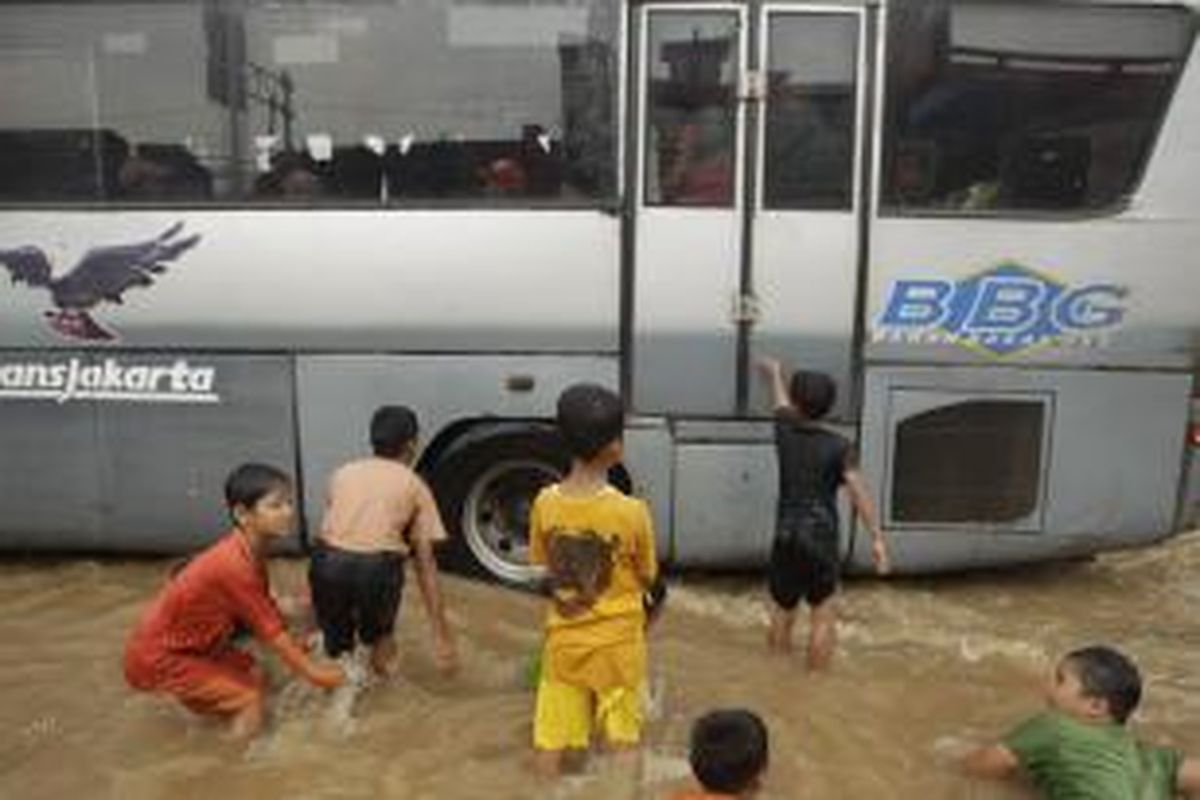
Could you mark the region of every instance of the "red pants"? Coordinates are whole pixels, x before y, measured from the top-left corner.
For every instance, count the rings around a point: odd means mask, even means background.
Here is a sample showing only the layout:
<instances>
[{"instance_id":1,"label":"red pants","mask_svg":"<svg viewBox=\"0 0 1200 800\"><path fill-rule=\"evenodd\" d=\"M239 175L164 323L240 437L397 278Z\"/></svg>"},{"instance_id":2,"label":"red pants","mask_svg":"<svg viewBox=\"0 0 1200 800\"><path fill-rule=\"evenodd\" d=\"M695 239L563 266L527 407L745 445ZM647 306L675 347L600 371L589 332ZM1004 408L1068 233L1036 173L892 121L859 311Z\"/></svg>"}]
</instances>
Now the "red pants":
<instances>
[{"instance_id":1,"label":"red pants","mask_svg":"<svg viewBox=\"0 0 1200 800\"><path fill-rule=\"evenodd\" d=\"M150 670L138 669L127 661L126 668L127 679L135 688L169 694L193 712L206 715L231 716L256 703L261 702L265 681L262 671L250 654L235 648L228 648L215 653L200 655L172 653L160 656Z\"/></svg>"}]
</instances>

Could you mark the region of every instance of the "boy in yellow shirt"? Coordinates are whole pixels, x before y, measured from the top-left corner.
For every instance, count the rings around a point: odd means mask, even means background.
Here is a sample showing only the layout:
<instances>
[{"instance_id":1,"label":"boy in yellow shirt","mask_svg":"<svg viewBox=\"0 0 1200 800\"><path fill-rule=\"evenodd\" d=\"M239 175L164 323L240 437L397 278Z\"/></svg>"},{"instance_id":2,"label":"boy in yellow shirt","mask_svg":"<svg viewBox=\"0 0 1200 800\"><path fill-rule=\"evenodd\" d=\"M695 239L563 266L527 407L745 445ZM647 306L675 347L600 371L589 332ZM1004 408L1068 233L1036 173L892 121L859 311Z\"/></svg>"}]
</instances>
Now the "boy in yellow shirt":
<instances>
[{"instance_id":1,"label":"boy in yellow shirt","mask_svg":"<svg viewBox=\"0 0 1200 800\"><path fill-rule=\"evenodd\" d=\"M559 775L563 751L587 749L594 726L612 750L634 748L639 743L643 718L642 699L647 670L643 597L658 575L650 510L644 501L624 495L608 483L608 470L622 460L624 414L619 396L599 385L579 384L564 390L557 404L557 425L573 463L563 481L544 488L536 498L530 514L530 561L546 566L550 605L545 618L545 640L533 730L536 771L545 776Z\"/></svg>"}]
</instances>

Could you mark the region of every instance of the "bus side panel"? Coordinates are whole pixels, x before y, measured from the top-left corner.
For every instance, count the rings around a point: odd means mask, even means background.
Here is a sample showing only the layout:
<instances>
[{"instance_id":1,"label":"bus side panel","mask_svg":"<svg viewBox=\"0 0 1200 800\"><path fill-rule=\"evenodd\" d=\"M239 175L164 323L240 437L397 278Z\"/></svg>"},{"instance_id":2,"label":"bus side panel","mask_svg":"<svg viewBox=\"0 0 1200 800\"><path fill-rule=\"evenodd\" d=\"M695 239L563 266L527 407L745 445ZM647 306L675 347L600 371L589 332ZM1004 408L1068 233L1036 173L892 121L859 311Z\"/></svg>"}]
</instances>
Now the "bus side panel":
<instances>
[{"instance_id":1,"label":"bus side panel","mask_svg":"<svg viewBox=\"0 0 1200 800\"><path fill-rule=\"evenodd\" d=\"M675 508L673 542L676 561L681 565L719 567L758 567L767 562L774 533L778 488L778 466L773 437L773 423L766 421L693 421L680 421L675 425L673 448ZM854 523L844 491L838 497L840 552L846 553ZM856 432L848 426L825 425L853 442Z\"/></svg>"},{"instance_id":2,"label":"bus side panel","mask_svg":"<svg viewBox=\"0 0 1200 800\"><path fill-rule=\"evenodd\" d=\"M658 559L664 564L676 561L677 556L674 537L674 484L673 451L670 428L665 418L645 417L632 417L627 422L624 440L624 463L632 480L634 494L648 502L655 530Z\"/></svg>"},{"instance_id":3,"label":"bus side panel","mask_svg":"<svg viewBox=\"0 0 1200 800\"><path fill-rule=\"evenodd\" d=\"M864 352L869 362L1072 365L1190 370L1195 351L1197 318L1193 277L1194 254L1200 247L1200 230L1192 220L1147 218L1134 207L1120 216L1090 220L1062 220L891 218L876 221L866 324L870 335Z\"/></svg>"},{"instance_id":4,"label":"bus side panel","mask_svg":"<svg viewBox=\"0 0 1200 800\"><path fill-rule=\"evenodd\" d=\"M101 499L95 404L86 402L60 403L53 400L5 396L0 402L0 549L55 549L70 540L89 542L98 538ZM27 362L45 360L20 351L0 353L0 369L6 377ZM90 365L91 357L73 351L60 353L64 360Z\"/></svg>"},{"instance_id":5,"label":"bus side panel","mask_svg":"<svg viewBox=\"0 0 1200 800\"><path fill-rule=\"evenodd\" d=\"M35 246L44 252L56 278L70 273L92 248L139 243L161 236L186 249L176 254L150 284L128 289L120 305L102 301L88 312L101 327L127 347L298 351L565 352L616 351L618 344L619 234L617 218L595 210L408 210L401 212L327 210L217 211L180 209L172 212L0 212L0 250ZM0 293L0 340L10 346L69 346L73 340L57 332L44 316L58 303L47 287L18 284Z\"/></svg>"},{"instance_id":6,"label":"bus side panel","mask_svg":"<svg viewBox=\"0 0 1200 800\"><path fill-rule=\"evenodd\" d=\"M1053 501L1047 509L1048 530L1068 536L1103 536L1120 543L1141 543L1162 537L1172 532L1178 499L1179 471L1182 463L1190 377L1184 374L1086 372L1061 375L1063 401L1056 410L1055 455L1048 490Z\"/></svg>"},{"instance_id":7,"label":"bus side panel","mask_svg":"<svg viewBox=\"0 0 1200 800\"><path fill-rule=\"evenodd\" d=\"M231 468L245 461L267 462L292 474L294 467L291 361L284 357L211 355L200 353L157 354L108 351L79 361L111 377L99 399L13 397L27 390L7 388L0 419L0 550L178 553L194 550L218 536L230 525L223 501L223 483ZM2 365L69 364L63 353L24 351L0 355ZM123 388L117 388L116 374L123 377ZM155 386L148 386L146 376L154 376Z\"/></svg>"},{"instance_id":8,"label":"bus side panel","mask_svg":"<svg viewBox=\"0 0 1200 800\"><path fill-rule=\"evenodd\" d=\"M766 562L773 529L777 474L775 454L770 444L699 442L684 442L675 447L675 465L680 502L676 511L677 534L676 545L680 563L725 567L758 565Z\"/></svg>"},{"instance_id":9,"label":"bus side panel","mask_svg":"<svg viewBox=\"0 0 1200 800\"><path fill-rule=\"evenodd\" d=\"M1177 500L1178 478L1189 377L1181 374L950 368L891 368L868 369L864 415L863 469L879 500L881 520L890 533L900 571L923 571L1016 563L1153 541L1170 533Z\"/></svg>"},{"instance_id":10,"label":"bus side panel","mask_svg":"<svg viewBox=\"0 0 1200 800\"><path fill-rule=\"evenodd\" d=\"M298 417L308 526L311 534L319 530L326 481L333 470L346 460L369 455L368 424L373 411L382 404L404 404L418 414L421 447L428 444L452 423L468 420L494 423L502 420L553 419L558 394L569 384L585 380L615 388L618 384L618 358L599 355L525 356L333 356L312 355L300 357L297 364Z\"/></svg>"}]
</instances>

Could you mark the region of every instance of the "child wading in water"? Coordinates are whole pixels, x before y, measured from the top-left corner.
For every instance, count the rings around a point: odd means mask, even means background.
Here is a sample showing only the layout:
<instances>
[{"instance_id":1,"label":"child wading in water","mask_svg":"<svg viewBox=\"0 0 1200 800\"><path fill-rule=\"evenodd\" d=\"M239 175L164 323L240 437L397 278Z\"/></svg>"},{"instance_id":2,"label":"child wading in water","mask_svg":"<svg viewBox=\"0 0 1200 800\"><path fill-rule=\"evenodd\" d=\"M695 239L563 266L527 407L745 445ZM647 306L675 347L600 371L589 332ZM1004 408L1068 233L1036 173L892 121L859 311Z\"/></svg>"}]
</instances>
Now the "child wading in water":
<instances>
[{"instance_id":1,"label":"child wading in water","mask_svg":"<svg viewBox=\"0 0 1200 800\"><path fill-rule=\"evenodd\" d=\"M769 760L769 735L766 725L758 715L750 710L737 708L712 711L702 716L694 723L690 738L689 764L700 789L674 794L670 800L750 800L759 795Z\"/></svg>"},{"instance_id":2,"label":"child wading in water","mask_svg":"<svg viewBox=\"0 0 1200 800\"><path fill-rule=\"evenodd\" d=\"M335 665L314 663L286 631L281 614L270 592L265 560L269 544L290 534L295 515L290 482L285 473L271 466L251 463L235 468L225 483L225 499L234 521L233 529L174 574L140 617L126 644L124 664L126 678L132 688L169 694L194 713L228 719L234 737L247 739L259 731L264 720L266 678L251 654L233 645L232 638L239 627L246 626L294 671L319 688L334 688L344 681L343 671Z\"/></svg>"},{"instance_id":3,"label":"child wading in water","mask_svg":"<svg viewBox=\"0 0 1200 800\"><path fill-rule=\"evenodd\" d=\"M781 363L773 358L759 359L759 366L770 385L775 416L775 439L779 473L779 489L775 533L768 572L768 587L773 603L768 641L771 650L790 651L796 608L803 597L811 609L807 656L809 669L827 668L836 645L836 615L834 597L840 580L838 551L839 525L836 501L839 486L846 486L853 507L872 534L872 555L879 574L890 571L890 555L869 493L848 440L816 423L831 409L836 395L835 381L823 372L797 371L786 386Z\"/></svg>"},{"instance_id":4,"label":"child wading in water","mask_svg":"<svg viewBox=\"0 0 1200 800\"><path fill-rule=\"evenodd\" d=\"M594 728L600 732L607 747L626 751L639 745L643 720L643 699L647 670L644 593L653 586L658 573L652 522L646 502L625 495L608 483L608 470L621 461L624 414L620 398L603 387L582 383L564 390L557 403L557 425L573 461L565 479L541 490L530 513L530 562L546 565L551 601L545 620L545 644L538 685L533 733L537 772L548 777L560 773L563 751L588 749Z\"/></svg>"},{"instance_id":5,"label":"child wading in water","mask_svg":"<svg viewBox=\"0 0 1200 800\"><path fill-rule=\"evenodd\" d=\"M368 429L373 455L343 464L329 479L325 514L309 570L314 607L327 655L353 668L353 654L358 643L368 649L371 667L379 677L388 677L396 668L397 654L394 631L404 583L405 561L411 558L433 636L433 656L440 670L447 673L457 669L458 655L439 586L433 545L447 538L434 496L424 481L410 466L416 454L418 423L415 413L406 406L382 406L374 412Z\"/></svg>"},{"instance_id":6,"label":"child wading in water","mask_svg":"<svg viewBox=\"0 0 1200 800\"><path fill-rule=\"evenodd\" d=\"M1135 665L1124 655L1106 646L1091 646L1068 653L1057 665L1045 690L1047 709L1021 723L999 742L975 750L965 757L964 768L975 776L999 779L1024 773L1048 800L1169 800L1179 795L1200 798L1200 760L1188 759L1173 749L1139 743L1125 725L1140 701L1143 681Z\"/></svg>"}]
</instances>

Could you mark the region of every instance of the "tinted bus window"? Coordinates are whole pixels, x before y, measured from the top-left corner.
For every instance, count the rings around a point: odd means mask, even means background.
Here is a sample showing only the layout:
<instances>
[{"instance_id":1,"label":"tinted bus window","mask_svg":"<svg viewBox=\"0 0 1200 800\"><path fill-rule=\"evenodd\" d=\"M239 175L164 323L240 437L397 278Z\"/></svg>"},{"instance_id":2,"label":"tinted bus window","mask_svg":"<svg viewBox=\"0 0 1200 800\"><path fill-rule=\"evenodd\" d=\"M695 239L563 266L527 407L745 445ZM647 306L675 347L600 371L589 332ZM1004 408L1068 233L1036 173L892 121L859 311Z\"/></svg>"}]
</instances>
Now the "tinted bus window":
<instances>
[{"instance_id":1,"label":"tinted bus window","mask_svg":"<svg viewBox=\"0 0 1200 800\"><path fill-rule=\"evenodd\" d=\"M737 136L737 79L740 59L738 16L727 12L697 11L685 16L675 12L649 16L647 67L648 77L646 124L647 156L646 160L645 199L646 205L733 207Z\"/></svg>"},{"instance_id":2,"label":"tinted bus window","mask_svg":"<svg viewBox=\"0 0 1200 800\"><path fill-rule=\"evenodd\" d=\"M852 205L858 35L858 19L851 15L777 14L770 16L769 39L768 96L766 106L764 188L764 203L767 208L808 209L849 209Z\"/></svg>"},{"instance_id":3,"label":"tinted bus window","mask_svg":"<svg viewBox=\"0 0 1200 800\"><path fill-rule=\"evenodd\" d=\"M212 2L106 3L0 3L0 201L64 201L389 204L418 200L593 203L615 195L617 115L619 7L604 0L550 0L533 4L508 0L310 3L304 2Z\"/></svg>"},{"instance_id":4,"label":"tinted bus window","mask_svg":"<svg viewBox=\"0 0 1200 800\"><path fill-rule=\"evenodd\" d=\"M888 14L888 70L883 203L895 209L925 209L954 212L1097 209L1112 205L1133 190L1169 102L1172 88L1189 50L1193 34L1192 14L1182 8L1098 6L1016 3L961 3L902 0L891 5Z\"/></svg>"}]
</instances>

